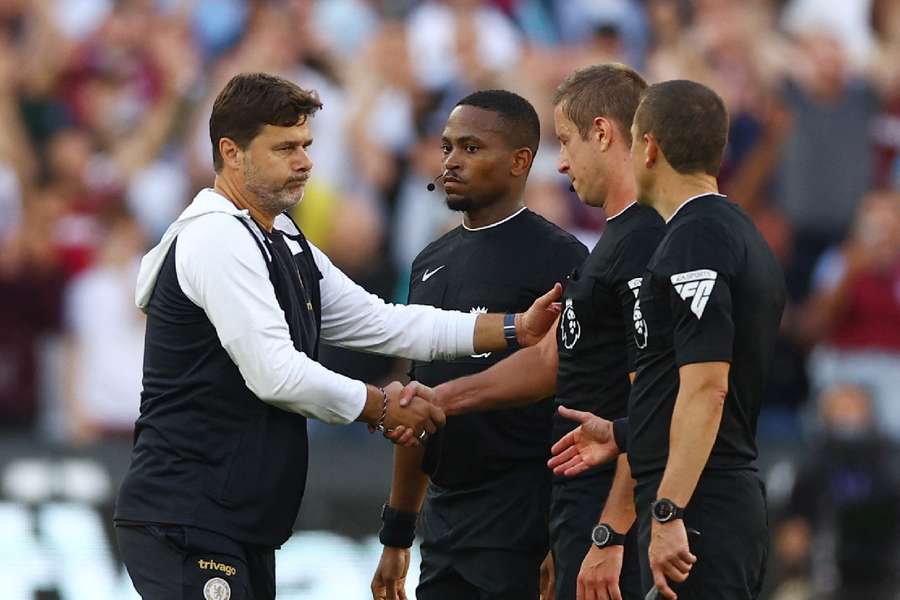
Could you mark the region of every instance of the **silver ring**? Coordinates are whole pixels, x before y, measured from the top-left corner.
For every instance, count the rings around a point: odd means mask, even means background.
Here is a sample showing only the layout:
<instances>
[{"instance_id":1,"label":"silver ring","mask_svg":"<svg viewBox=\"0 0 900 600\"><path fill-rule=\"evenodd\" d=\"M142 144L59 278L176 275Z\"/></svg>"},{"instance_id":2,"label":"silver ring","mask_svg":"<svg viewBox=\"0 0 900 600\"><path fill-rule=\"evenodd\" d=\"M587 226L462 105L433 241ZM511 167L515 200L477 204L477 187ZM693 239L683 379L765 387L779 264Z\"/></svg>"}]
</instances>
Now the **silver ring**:
<instances>
[{"instance_id":1,"label":"silver ring","mask_svg":"<svg viewBox=\"0 0 900 600\"><path fill-rule=\"evenodd\" d=\"M427 439L428 435L427 430L424 430L417 436L420 441L424 441Z\"/></svg>"}]
</instances>

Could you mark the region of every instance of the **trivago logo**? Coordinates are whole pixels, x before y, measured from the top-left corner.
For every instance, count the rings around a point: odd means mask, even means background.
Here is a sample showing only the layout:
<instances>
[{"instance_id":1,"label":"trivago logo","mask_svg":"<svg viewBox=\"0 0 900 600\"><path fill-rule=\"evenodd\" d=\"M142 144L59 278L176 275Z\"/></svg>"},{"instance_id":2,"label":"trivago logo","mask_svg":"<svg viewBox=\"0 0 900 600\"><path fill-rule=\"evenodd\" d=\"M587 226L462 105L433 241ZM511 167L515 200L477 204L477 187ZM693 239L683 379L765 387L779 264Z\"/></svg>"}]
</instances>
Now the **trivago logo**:
<instances>
[{"instance_id":1,"label":"trivago logo","mask_svg":"<svg viewBox=\"0 0 900 600\"><path fill-rule=\"evenodd\" d=\"M229 576L235 576L236 570L233 566L223 563L219 563L213 560L205 560L201 559L197 561L200 569L209 570L213 570L221 572Z\"/></svg>"}]
</instances>

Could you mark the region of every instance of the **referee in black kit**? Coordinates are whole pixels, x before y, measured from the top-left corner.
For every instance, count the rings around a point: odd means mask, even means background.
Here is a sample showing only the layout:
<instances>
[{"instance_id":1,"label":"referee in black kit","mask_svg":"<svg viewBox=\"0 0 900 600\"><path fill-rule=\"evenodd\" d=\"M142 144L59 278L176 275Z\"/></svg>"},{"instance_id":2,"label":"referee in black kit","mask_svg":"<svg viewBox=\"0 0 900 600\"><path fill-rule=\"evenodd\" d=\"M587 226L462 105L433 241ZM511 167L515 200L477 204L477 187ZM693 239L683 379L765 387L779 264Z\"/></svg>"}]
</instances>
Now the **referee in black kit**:
<instances>
[{"instance_id":1,"label":"referee in black kit","mask_svg":"<svg viewBox=\"0 0 900 600\"><path fill-rule=\"evenodd\" d=\"M381 540L385 547L371 586L375 600L407 598L403 589L417 514L421 507L422 559L420 583L415 595L421 600L495 599L526 600L539 598L539 568L548 550L547 525L551 475L545 464L548 455L552 401L548 399L531 407L449 418L446 427L430 438L424 450L396 447L391 499L384 510ZM523 206L524 187L540 138L539 118L528 100L505 90L478 91L460 100L450 114L442 135L443 163L442 181L448 207L464 214L463 224L427 246L413 261L409 302L474 313L514 311L527 306L549 287L560 281L587 256L587 249L572 236ZM414 361L411 377L430 386L484 369L507 356L509 352L491 352L445 361Z\"/></svg>"},{"instance_id":2,"label":"referee in black kit","mask_svg":"<svg viewBox=\"0 0 900 600\"><path fill-rule=\"evenodd\" d=\"M555 320L552 290L523 315L472 315L424 306L390 306L353 283L307 240L284 212L300 201L312 166L307 150L312 141L310 118L321 106L316 94L270 74L235 75L216 98L209 122L216 176L214 188L201 191L141 263L135 300L147 314L142 392L131 463L116 501L115 522L121 555L135 587L145 600L208 599L267 600L275 597L274 550L289 538L304 492L308 457L306 423L308 416L338 425L362 420L397 441L414 444L444 422L443 412L418 397L406 407L399 406L400 383L380 389L331 372L315 361L320 341L352 348L428 360L507 349L510 338L521 344L536 343Z\"/></svg>"},{"instance_id":3,"label":"referee in black kit","mask_svg":"<svg viewBox=\"0 0 900 600\"><path fill-rule=\"evenodd\" d=\"M642 273L664 231L663 221L654 210L637 204L630 154L631 138L629 129L645 83L638 73L621 64L602 64L576 70L558 88L554 97L555 130L560 143L559 171L568 176L583 203L604 208L607 215L607 227L587 259L568 278L564 287L562 312L558 328L533 348L522 350L484 372L445 383L434 388L435 402L451 415L526 405L555 393L557 402L580 409L579 415L599 414L611 419L625 416L634 368L635 340L631 334L633 311ZM557 600L619 599L634 600L642 599L630 474L623 456L622 467L615 473L614 464L570 480L560 476L553 481L550 524L550 536L555 568ZM573 422L555 415L552 440L559 440L575 427ZM628 494L612 493L617 502L606 502L611 489L627 489Z\"/></svg>"},{"instance_id":4,"label":"referee in black kit","mask_svg":"<svg viewBox=\"0 0 900 600\"><path fill-rule=\"evenodd\" d=\"M667 231L645 272L635 313L635 333L647 342L638 354L636 379L630 400L628 422L609 423L594 417L555 448L551 464L559 472L576 473L626 449L636 483L635 494L644 585L666 598L744 600L757 598L763 581L768 541L765 493L757 472L756 424L785 299L784 277L768 246L747 215L718 192L716 179L726 142L729 119L722 99L707 87L691 81L670 81L651 86L644 94L633 124L632 158L640 201L654 207L667 222Z\"/></svg>"}]
</instances>

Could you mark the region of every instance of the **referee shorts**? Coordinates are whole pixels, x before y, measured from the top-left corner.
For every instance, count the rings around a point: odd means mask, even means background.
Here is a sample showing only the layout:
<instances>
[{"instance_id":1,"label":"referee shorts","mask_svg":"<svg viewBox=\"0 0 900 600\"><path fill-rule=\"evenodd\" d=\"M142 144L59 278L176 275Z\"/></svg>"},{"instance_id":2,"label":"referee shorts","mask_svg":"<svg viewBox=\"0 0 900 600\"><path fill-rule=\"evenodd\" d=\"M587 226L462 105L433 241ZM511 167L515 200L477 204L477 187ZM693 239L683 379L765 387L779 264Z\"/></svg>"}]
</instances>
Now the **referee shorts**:
<instances>
[{"instance_id":1,"label":"referee shorts","mask_svg":"<svg viewBox=\"0 0 900 600\"><path fill-rule=\"evenodd\" d=\"M538 600L540 567L548 551L547 531L550 496L550 473L543 461L512 466L488 480L450 488L430 483L419 519L421 562L420 582L415 594L419 600Z\"/></svg>"},{"instance_id":2,"label":"referee shorts","mask_svg":"<svg viewBox=\"0 0 900 600\"><path fill-rule=\"evenodd\" d=\"M687 580L681 584L669 584L681 600L757 600L762 587L768 553L768 529L764 486L755 471L744 470L703 473L685 513L684 522L686 527L699 531L700 535L690 537L691 552L698 558ZM655 478L638 481L635 492L642 581L645 592L654 586L648 557L651 529L651 504L655 500L660 480Z\"/></svg>"},{"instance_id":3,"label":"referee shorts","mask_svg":"<svg viewBox=\"0 0 900 600\"><path fill-rule=\"evenodd\" d=\"M421 577L416 592L416 600L539 600L539 575L540 565L545 555L523 554L511 551L482 549L474 554L480 564L478 570L459 562L466 562L460 556L433 550L422 552Z\"/></svg>"},{"instance_id":4,"label":"referee shorts","mask_svg":"<svg viewBox=\"0 0 900 600\"><path fill-rule=\"evenodd\" d=\"M170 525L145 524L141 525L116 525L116 533L121 556L135 588L143 600L270 600L275 598L275 565L274 550L251 548L220 534L195 528Z\"/></svg>"},{"instance_id":5,"label":"referee shorts","mask_svg":"<svg viewBox=\"0 0 900 600\"><path fill-rule=\"evenodd\" d=\"M551 498L550 541L554 559L556 583L556 600L576 600L577 578L583 561L590 547L590 533L598 521L612 484L614 472L600 472L572 480L558 479L554 481ZM637 527L632 527L626 538L622 572L620 576L620 588L624 600L642 600L640 569L637 552Z\"/></svg>"}]
</instances>

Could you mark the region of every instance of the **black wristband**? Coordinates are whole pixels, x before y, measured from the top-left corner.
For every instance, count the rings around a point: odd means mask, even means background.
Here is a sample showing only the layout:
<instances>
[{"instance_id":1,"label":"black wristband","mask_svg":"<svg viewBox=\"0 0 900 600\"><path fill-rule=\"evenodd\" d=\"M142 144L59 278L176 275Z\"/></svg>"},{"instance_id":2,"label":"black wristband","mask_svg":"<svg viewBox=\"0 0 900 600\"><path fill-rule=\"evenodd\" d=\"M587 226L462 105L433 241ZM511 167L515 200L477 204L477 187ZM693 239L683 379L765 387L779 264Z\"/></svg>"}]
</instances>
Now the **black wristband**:
<instances>
[{"instance_id":1,"label":"black wristband","mask_svg":"<svg viewBox=\"0 0 900 600\"><path fill-rule=\"evenodd\" d=\"M622 453L627 453L628 437L629 430L628 417L613 420L613 436L616 444Z\"/></svg>"},{"instance_id":2,"label":"black wristband","mask_svg":"<svg viewBox=\"0 0 900 600\"><path fill-rule=\"evenodd\" d=\"M382 512L382 526L379 533L379 539L383 546L402 548L407 548L411 547L415 536L415 528L417 517L417 513L398 510L384 504Z\"/></svg>"}]
</instances>

